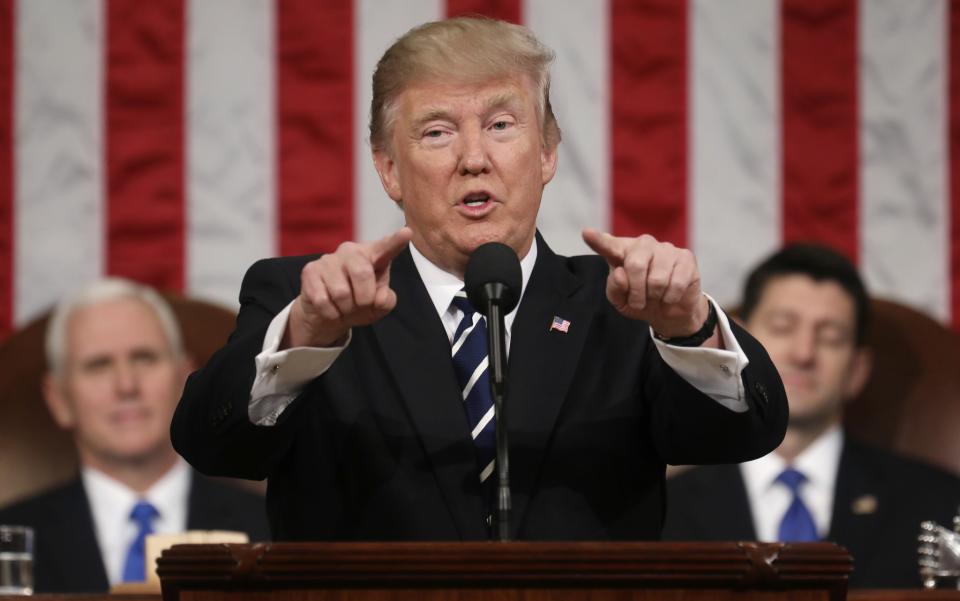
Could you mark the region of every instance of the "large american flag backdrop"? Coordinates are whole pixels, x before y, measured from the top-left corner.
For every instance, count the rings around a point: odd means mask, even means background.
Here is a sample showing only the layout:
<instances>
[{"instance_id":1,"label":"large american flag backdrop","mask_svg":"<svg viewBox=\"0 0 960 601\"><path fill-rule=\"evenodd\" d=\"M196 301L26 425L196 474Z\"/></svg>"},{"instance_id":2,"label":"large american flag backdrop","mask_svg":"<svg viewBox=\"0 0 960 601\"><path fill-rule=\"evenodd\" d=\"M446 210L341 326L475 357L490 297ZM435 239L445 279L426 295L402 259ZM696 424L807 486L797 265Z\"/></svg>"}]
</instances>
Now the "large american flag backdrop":
<instances>
[{"instance_id":1,"label":"large american flag backdrop","mask_svg":"<svg viewBox=\"0 0 960 601\"><path fill-rule=\"evenodd\" d=\"M552 98L564 133L558 174L545 193L539 226L555 249L569 254L584 251L579 229L598 226L626 236L646 233L692 248L698 256L706 289L724 303L736 302L742 275L756 260L785 241L808 239L830 243L859 263L874 294L910 304L955 327L960 326L960 4L939 0L0 0L0 336L38 315L67 290L105 274L121 275L233 307L244 268L262 256L327 251L346 239L371 240L400 227L403 216L386 197L372 168L366 136L370 74L386 45L413 25L455 14L480 13L525 23L556 51Z\"/></svg>"}]
</instances>

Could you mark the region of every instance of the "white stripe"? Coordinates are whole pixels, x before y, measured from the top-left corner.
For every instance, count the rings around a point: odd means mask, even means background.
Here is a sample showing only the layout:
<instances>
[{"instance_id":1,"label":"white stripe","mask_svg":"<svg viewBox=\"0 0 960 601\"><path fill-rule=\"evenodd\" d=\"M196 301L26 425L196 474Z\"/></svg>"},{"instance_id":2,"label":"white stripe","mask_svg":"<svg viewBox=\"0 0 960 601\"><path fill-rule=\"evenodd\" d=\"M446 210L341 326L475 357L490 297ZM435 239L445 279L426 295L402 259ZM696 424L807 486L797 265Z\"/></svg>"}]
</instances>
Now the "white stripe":
<instances>
[{"instance_id":1,"label":"white stripe","mask_svg":"<svg viewBox=\"0 0 960 601\"><path fill-rule=\"evenodd\" d=\"M404 223L403 214L386 195L373 165L369 143L369 113L372 94L371 88L372 76L377 62L389 45L411 28L426 22L443 18L445 3L441 0L405 0L401 2L384 2L380 0L357 0L354 5L355 13L355 95L356 103L354 131L355 165L354 169L355 183L355 231L359 240L375 240L399 229Z\"/></svg>"},{"instance_id":2,"label":"white stripe","mask_svg":"<svg viewBox=\"0 0 960 601\"><path fill-rule=\"evenodd\" d=\"M779 2L775 0L694 0L691 5L691 67L689 76L692 108L690 135L690 239L700 267L703 288L722 304L738 302L744 273L781 243L780 165L779 48Z\"/></svg>"},{"instance_id":3,"label":"white stripe","mask_svg":"<svg viewBox=\"0 0 960 601\"><path fill-rule=\"evenodd\" d=\"M275 254L274 43L274 3L269 0L193 0L188 4L187 61L187 240L186 289L191 295L236 307L238 290L246 268L257 259Z\"/></svg>"},{"instance_id":4,"label":"white stripe","mask_svg":"<svg viewBox=\"0 0 960 601\"><path fill-rule=\"evenodd\" d=\"M488 364L489 357L484 357L471 376L463 391L463 399L466 400L475 384L481 376L486 371Z\"/></svg>"},{"instance_id":5,"label":"white stripe","mask_svg":"<svg viewBox=\"0 0 960 601\"><path fill-rule=\"evenodd\" d=\"M546 187L537 223L551 247L563 255L591 253L582 240L580 231L586 226L609 230L609 155L610 136L609 125L609 49L608 20L609 8L606 1L570 2L559 4L554 0L527 0L524 4L524 23L532 29L542 41L556 52L557 58L552 68L551 102L563 134L556 177Z\"/></svg>"},{"instance_id":6,"label":"white stripe","mask_svg":"<svg viewBox=\"0 0 960 601\"><path fill-rule=\"evenodd\" d=\"M494 406L491 405L488 410L480 421L471 433L472 439L476 439L478 435L482 432L488 423L493 419L494 415Z\"/></svg>"},{"instance_id":7,"label":"white stripe","mask_svg":"<svg viewBox=\"0 0 960 601\"><path fill-rule=\"evenodd\" d=\"M492 473L494 469L495 464L495 460L491 460L484 469L480 472L480 479L481 483L485 482L485 481Z\"/></svg>"},{"instance_id":8,"label":"white stripe","mask_svg":"<svg viewBox=\"0 0 960 601\"><path fill-rule=\"evenodd\" d=\"M103 188L103 6L99 0L32 0L16 2L14 131L16 151L14 205L15 223L14 323L21 324L44 310L65 293L100 276L104 265Z\"/></svg>"},{"instance_id":9,"label":"white stripe","mask_svg":"<svg viewBox=\"0 0 960 601\"><path fill-rule=\"evenodd\" d=\"M473 319L473 324L463 331L459 339L453 344L451 356L455 356L470 334L478 324L481 316L477 313L475 313Z\"/></svg>"},{"instance_id":10,"label":"white stripe","mask_svg":"<svg viewBox=\"0 0 960 601\"><path fill-rule=\"evenodd\" d=\"M869 0L861 2L860 19L861 60L860 68L861 126L860 134L861 172L861 266L872 294L897 300L923 309L940 319L948 318L949 223L947 179L947 130L948 43L946 37L948 3L943 0Z\"/></svg>"}]
</instances>

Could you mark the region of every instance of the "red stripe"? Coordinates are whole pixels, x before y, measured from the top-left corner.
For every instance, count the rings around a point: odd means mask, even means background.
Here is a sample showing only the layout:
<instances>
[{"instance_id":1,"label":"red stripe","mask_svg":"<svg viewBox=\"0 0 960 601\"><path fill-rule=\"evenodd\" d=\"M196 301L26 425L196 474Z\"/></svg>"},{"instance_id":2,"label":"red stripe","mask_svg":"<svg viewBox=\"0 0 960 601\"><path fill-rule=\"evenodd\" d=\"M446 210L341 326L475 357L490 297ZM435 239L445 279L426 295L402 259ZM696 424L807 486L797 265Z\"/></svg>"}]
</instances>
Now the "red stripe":
<instances>
[{"instance_id":1,"label":"red stripe","mask_svg":"<svg viewBox=\"0 0 960 601\"><path fill-rule=\"evenodd\" d=\"M782 36L783 192L783 237L785 241L809 240L831 245L855 262L858 257L858 179L857 9L856 0L783 0L781 16Z\"/></svg>"},{"instance_id":2,"label":"red stripe","mask_svg":"<svg viewBox=\"0 0 960 601\"><path fill-rule=\"evenodd\" d=\"M687 245L687 28L688 9L686 0L613 0L610 19L611 39L612 131L612 226L615 234L629 236L647 233L659 239L683 246Z\"/></svg>"},{"instance_id":3,"label":"red stripe","mask_svg":"<svg viewBox=\"0 0 960 601\"><path fill-rule=\"evenodd\" d=\"M286 255L332 250L341 242L353 239L353 144L353 16L351 0L288 0L278 4L277 15L278 190L280 253Z\"/></svg>"},{"instance_id":4,"label":"red stripe","mask_svg":"<svg viewBox=\"0 0 960 601\"><path fill-rule=\"evenodd\" d=\"M950 304L953 327L960 332L960 3L952 2L949 5L949 96L948 100L949 114L949 149L950 223L950 282L951 298Z\"/></svg>"},{"instance_id":5,"label":"red stripe","mask_svg":"<svg viewBox=\"0 0 960 601\"><path fill-rule=\"evenodd\" d=\"M0 341L11 331L13 314L13 237L14 233L13 222L14 195L13 140L14 117L13 112L14 90L14 0L0 0Z\"/></svg>"},{"instance_id":6,"label":"red stripe","mask_svg":"<svg viewBox=\"0 0 960 601\"><path fill-rule=\"evenodd\" d=\"M107 0L106 111L107 245L106 265L108 273L136 279L167 290L182 290L184 278L184 72L184 0Z\"/></svg>"},{"instance_id":7,"label":"red stripe","mask_svg":"<svg viewBox=\"0 0 960 601\"><path fill-rule=\"evenodd\" d=\"M465 15L481 15L515 23L522 23L522 15L521 0L447 0L446 7L446 13L448 17L453 17Z\"/></svg>"}]
</instances>

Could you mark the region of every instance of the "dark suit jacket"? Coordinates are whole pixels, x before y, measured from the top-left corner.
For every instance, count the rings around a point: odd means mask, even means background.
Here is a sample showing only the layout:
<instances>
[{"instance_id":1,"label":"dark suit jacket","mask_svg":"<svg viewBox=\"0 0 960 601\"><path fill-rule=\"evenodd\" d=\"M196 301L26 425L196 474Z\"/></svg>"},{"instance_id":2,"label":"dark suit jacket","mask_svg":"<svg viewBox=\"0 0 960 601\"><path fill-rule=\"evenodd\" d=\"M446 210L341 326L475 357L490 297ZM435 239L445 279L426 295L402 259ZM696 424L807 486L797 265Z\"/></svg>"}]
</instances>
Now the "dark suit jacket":
<instances>
[{"instance_id":1,"label":"dark suit jacket","mask_svg":"<svg viewBox=\"0 0 960 601\"><path fill-rule=\"evenodd\" d=\"M960 479L925 464L857 443L848 439L843 448L838 469L833 511L828 539L846 548L853 555L855 568L849 586L858 588L921 587L917 564L917 538L922 520L935 520L946 526L950 525L960 503ZM738 465L719 465L693 469L668 480L668 509L663 538L671 540L754 540L756 536L744 482ZM870 510L872 496L876 508Z\"/></svg>"},{"instance_id":2,"label":"dark suit jacket","mask_svg":"<svg viewBox=\"0 0 960 601\"><path fill-rule=\"evenodd\" d=\"M476 455L451 362L449 340L407 249L391 263L391 285L399 298L395 310L372 326L355 328L351 343L325 374L311 382L271 428L251 425L247 407L258 355L270 320L299 293L300 270L313 256L258 261L244 277L237 327L226 346L189 379L171 428L175 448L202 473L269 479L267 501L274 539L353 540L476 540L489 538ZM737 335L752 362L743 375L750 411L736 414L698 392L663 363L648 336L647 324L622 318L604 297L608 266L598 257L559 258L538 238L539 254L511 332L507 409L513 506L512 530L516 539L658 539L663 511L664 463L727 462L762 455L776 446L784 435L787 412L780 378L759 344L738 328ZM570 321L569 332L549 331L554 315Z\"/></svg>"},{"instance_id":3,"label":"dark suit jacket","mask_svg":"<svg viewBox=\"0 0 960 601\"><path fill-rule=\"evenodd\" d=\"M36 592L60 593L105 592L109 586L96 538L92 515L82 481L79 477L66 484L0 509L0 523L31 526L35 531L34 574ZM263 498L258 495L196 475L192 477L187 516L187 529L214 529L246 532L254 542L269 539Z\"/></svg>"}]
</instances>

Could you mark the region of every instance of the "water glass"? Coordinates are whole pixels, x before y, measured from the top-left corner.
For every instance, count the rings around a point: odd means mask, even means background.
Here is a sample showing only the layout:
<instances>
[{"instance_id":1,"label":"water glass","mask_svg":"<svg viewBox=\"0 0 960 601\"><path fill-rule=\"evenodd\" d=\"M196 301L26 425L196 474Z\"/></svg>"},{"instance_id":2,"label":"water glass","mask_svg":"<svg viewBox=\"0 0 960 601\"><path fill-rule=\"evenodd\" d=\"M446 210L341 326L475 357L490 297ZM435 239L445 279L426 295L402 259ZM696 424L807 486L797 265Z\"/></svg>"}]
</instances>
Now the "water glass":
<instances>
[{"instance_id":1,"label":"water glass","mask_svg":"<svg viewBox=\"0 0 960 601\"><path fill-rule=\"evenodd\" d=\"M33 575L32 571L34 534L32 529L24 526L0 525L0 595L31 595L33 591Z\"/></svg>"}]
</instances>

